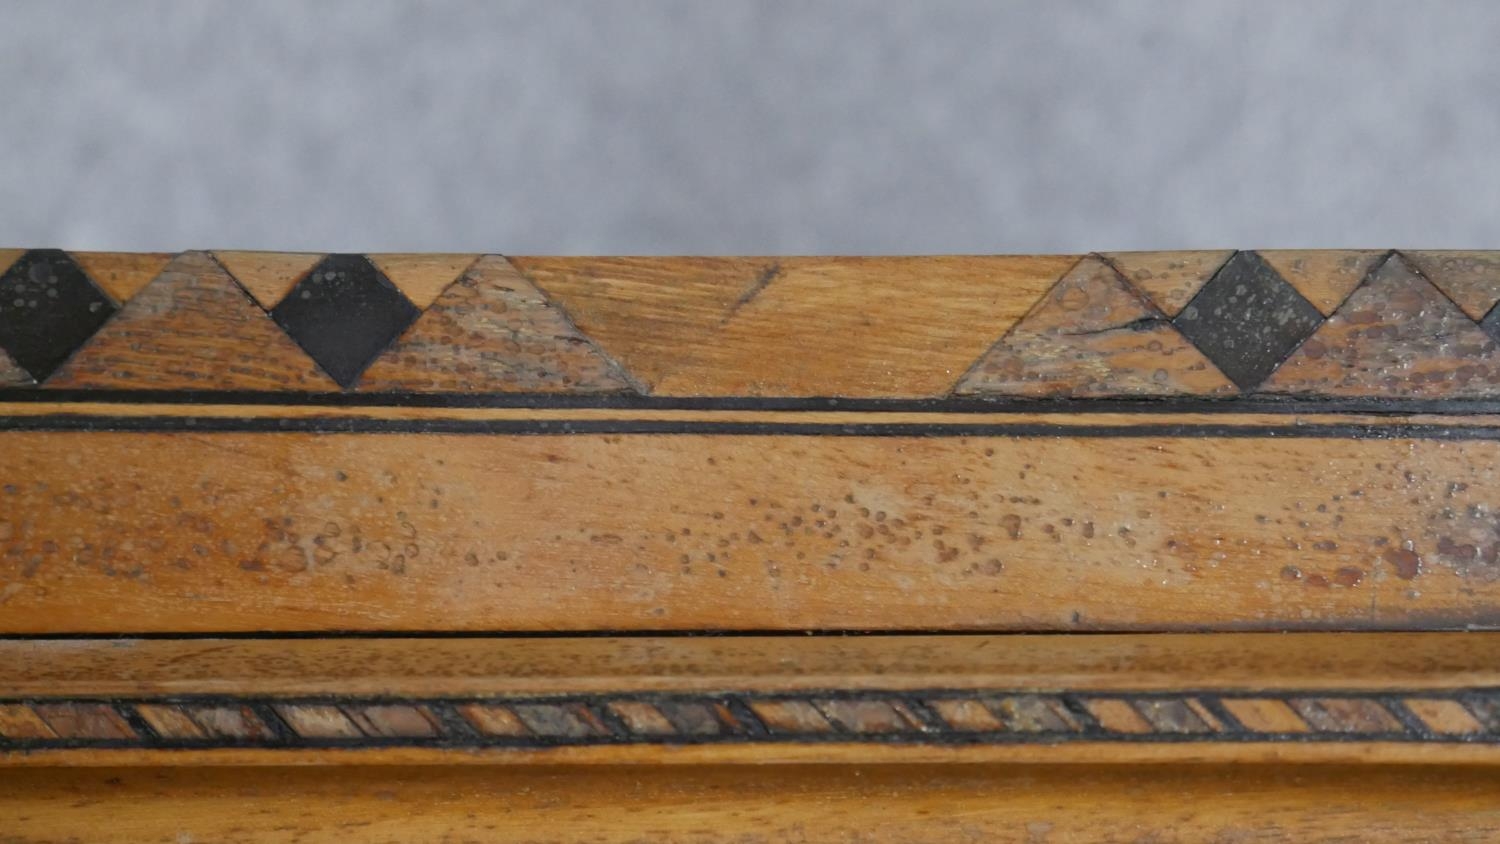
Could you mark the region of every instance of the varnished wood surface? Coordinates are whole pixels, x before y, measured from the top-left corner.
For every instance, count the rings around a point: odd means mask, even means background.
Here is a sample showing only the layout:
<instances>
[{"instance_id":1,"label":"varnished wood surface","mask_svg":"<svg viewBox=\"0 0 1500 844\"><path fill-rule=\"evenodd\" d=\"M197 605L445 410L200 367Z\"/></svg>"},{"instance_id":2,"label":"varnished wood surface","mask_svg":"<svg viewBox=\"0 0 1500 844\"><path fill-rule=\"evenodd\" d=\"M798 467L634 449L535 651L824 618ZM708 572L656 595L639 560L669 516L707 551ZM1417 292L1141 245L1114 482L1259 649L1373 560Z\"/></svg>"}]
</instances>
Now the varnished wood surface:
<instances>
[{"instance_id":1,"label":"varnished wood surface","mask_svg":"<svg viewBox=\"0 0 1500 844\"><path fill-rule=\"evenodd\" d=\"M1426 767L1392 769L1315 766L1206 769L1199 767L773 766L745 768L633 769L433 769L71 770L10 772L0 782L0 817L8 818L2 840L27 843L80 841L176 844L183 841L260 842L718 842L1140 842L1489 841L1500 835L1500 812L1494 803L1500 772Z\"/></svg>"},{"instance_id":2,"label":"varnished wood surface","mask_svg":"<svg viewBox=\"0 0 1500 844\"><path fill-rule=\"evenodd\" d=\"M1492 467L1500 457L1494 441L1406 438L1290 439L1148 436L1021 437L616 435L516 436L11 432L0 462L2 519L12 577L4 587L0 629L11 633L320 630L946 629L950 630L1395 629L1490 627L1500 602L1490 508L1500 495Z\"/></svg>"},{"instance_id":3,"label":"varnished wood surface","mask_svg":"<svg viewBox=\"0 0 1500 844\"><path fill-rule=\"evenodd\" d=\"M1500 711L1495 633L1499 621L1500 261L1493 253L1390 250L1153 252L1055 256L653 258L211 252L124 254L0 249L0 841L1012 841L1493 840Z\"/></svg>"}]
</instances>

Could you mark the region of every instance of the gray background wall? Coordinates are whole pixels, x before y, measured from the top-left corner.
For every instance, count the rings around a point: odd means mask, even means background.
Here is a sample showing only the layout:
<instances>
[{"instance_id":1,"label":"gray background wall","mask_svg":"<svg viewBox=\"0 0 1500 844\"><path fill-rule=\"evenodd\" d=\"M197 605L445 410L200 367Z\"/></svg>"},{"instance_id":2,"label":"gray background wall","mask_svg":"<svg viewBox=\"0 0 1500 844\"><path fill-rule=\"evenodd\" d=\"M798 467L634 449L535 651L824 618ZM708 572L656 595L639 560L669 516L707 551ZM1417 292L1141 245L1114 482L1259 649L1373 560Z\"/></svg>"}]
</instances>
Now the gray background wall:
<instances>
[{"instance_id":1,"label":"gray background wall","mask_svg":"<svg viewBox=\"0 0 1500 844\"><path fill-rule=\"evenodd\" d=\"M1500 246L1500 2L1226 1L1128 2L779 1L589 2L329 2L0 0L0 244L132 249L204 247L627 253L991 252L1222 246Z\"/></svg>"}]
</instances>

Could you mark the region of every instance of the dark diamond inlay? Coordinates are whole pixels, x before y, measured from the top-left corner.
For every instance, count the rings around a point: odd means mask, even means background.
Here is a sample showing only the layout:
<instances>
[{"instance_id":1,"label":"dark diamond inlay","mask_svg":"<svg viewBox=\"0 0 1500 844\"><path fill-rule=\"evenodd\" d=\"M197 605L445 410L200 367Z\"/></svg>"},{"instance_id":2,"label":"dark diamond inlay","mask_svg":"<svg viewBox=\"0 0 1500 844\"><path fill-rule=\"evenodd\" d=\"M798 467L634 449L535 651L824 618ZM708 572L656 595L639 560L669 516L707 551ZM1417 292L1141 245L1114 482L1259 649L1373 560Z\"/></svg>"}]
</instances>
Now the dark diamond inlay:
<instances>
[{"instance_id":1,"label":"dark diamond inlay","mask_svg":"<svg viewBox=\"0 0 1500 844\"><path fill-rule=\"evenodd\" d=\"M67 253L53 249L37 249L26 252L0 276L0 347L38 382L42 382L101 327L117 309L111 299L97 287Z\"/></svg>"},{"instance_id":2,"label":"dark diamond inlay","mask_svg":"<svg viewBox=\"0 0 1500 844\"><path fill-rule=\"evenodd\" d=\"M1481 329L1485 331L1491 338L1500 341L1500 304L1497 304L1488 311L1483 319L1479 324Z\"/></svg>"},{"instance_id":3,"label":"dark diamond inlay","mask_svg":"<svg viewBox=\"0 0 1500 844\"><path fill-rule=\"evenodd\" d=\"M364 255L329 254L306 274L270 312L277 323L342 387L351 387L374 358L417 318L419 311Z\"/></svg>"},{"instance_id":4,"label":"dark diamond inlay","mask_svg":"<svg viewBox=\"0 0 1500 844\"><path fill-rule=\"evenodd\" d=\"M1250 391L1263 382L1324 321L1320 312L1255 252L1237 252L1171 322L1243 391Z\"/></svg>"}]
</instances>

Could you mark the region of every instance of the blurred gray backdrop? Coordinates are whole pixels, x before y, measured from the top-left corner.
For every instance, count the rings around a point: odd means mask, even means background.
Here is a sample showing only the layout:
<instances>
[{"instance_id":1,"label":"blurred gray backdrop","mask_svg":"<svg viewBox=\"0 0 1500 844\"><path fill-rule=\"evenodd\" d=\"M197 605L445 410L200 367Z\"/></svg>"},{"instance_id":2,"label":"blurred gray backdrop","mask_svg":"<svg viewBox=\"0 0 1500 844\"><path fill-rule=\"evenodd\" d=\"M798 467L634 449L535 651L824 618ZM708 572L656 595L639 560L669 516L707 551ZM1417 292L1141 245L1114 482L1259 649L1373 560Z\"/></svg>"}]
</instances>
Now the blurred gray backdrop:
<instances>
[{"instance_id":1,"label":"blurred gray backdrop","mask_svg":"<svg viewBox=\"0 0 1500 844\"><path fill-rule=\"evenodd\" d=\"M88 249L491 250L518 253L934 253L1232 246L1500 247L1500 3L1222 0L1159 2L1022 2L747 0L489 2L0 0L0 244Z\"/></svg>"}]
</instances>

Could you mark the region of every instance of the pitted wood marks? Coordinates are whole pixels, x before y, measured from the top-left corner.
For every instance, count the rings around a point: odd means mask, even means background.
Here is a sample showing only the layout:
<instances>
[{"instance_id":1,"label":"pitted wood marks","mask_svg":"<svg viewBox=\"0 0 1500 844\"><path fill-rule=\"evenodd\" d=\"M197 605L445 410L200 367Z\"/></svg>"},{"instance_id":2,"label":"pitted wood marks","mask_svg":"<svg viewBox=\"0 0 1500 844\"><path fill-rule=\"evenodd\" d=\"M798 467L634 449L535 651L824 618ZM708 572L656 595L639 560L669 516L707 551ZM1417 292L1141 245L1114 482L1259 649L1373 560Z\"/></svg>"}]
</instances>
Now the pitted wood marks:
<instances>
[{"instance_id":1,"label":"pitted wood marks","mask_svg":"<svg viewBox=\"0 0 1500 844\"><path fill-rule=\"evenodd\" d=\"M1411 270L1399 256L1393 256L1378 268L1313 335L1298 348L1265 383L1262 389L1268 392L1337 396L1382 395L1394 397L1453 398L1493 395L1500 386L1500 353L1494 340L1428 282Z\"/></svg>"},{"instance_id":2,"label":"pitted wood marks","mask_svg":"<svg viewBox=\"0 0 1500 844\"><path fill-rule=\"evenodd\" d=\"M1500 538L1494 531L1496 441L1392 438L1339 440L1181 437L1168 430L1158 437L909 437L701 435L184 434L9 432L0 455L0 581L5 582L3 632L354 630L556 630L586 620L605 629L1004 629L1008 630L1380 628L1493 624L1500 617Z\"/></svg>"},{"instance_id":3,"label":"pitted wood marks","mask_svg":"<svg viewBox=\"0 0 1500 844\"><path fill-rule=\"evenodd\" d=\"M1446 295L1474 320L1482 320L1500 300L1500 253L1487 251L1404 251L1400 254L1411 266Z\"/></svg>"},{"instance_id":4,"label":"pitted wood marks","mask_svg":"<svg viewBox=\"0 0 1500 844\"><path fill-rule=\"evenodd\" d=\"M1202 251L1148 252L1123 252L1105 253L1103 257L1115 267L1134 287L1147 295L1157 308L1168 316L1175 316L1227 260L1233 254L1233 250L1208 250Z\"/></svg>"},{"instance_id":5,"label":"pitted wood marks","mask_svg":"<svg viewBox=\"0 0 1500 844\"><path fill-rule=\"evenodd\" d=\"M1379 250L1258 250L1258 254L1285 280L1325 316L1331 315L1348 296L1381 261L1387 253Z\"/></svg>"}]
</instances>

